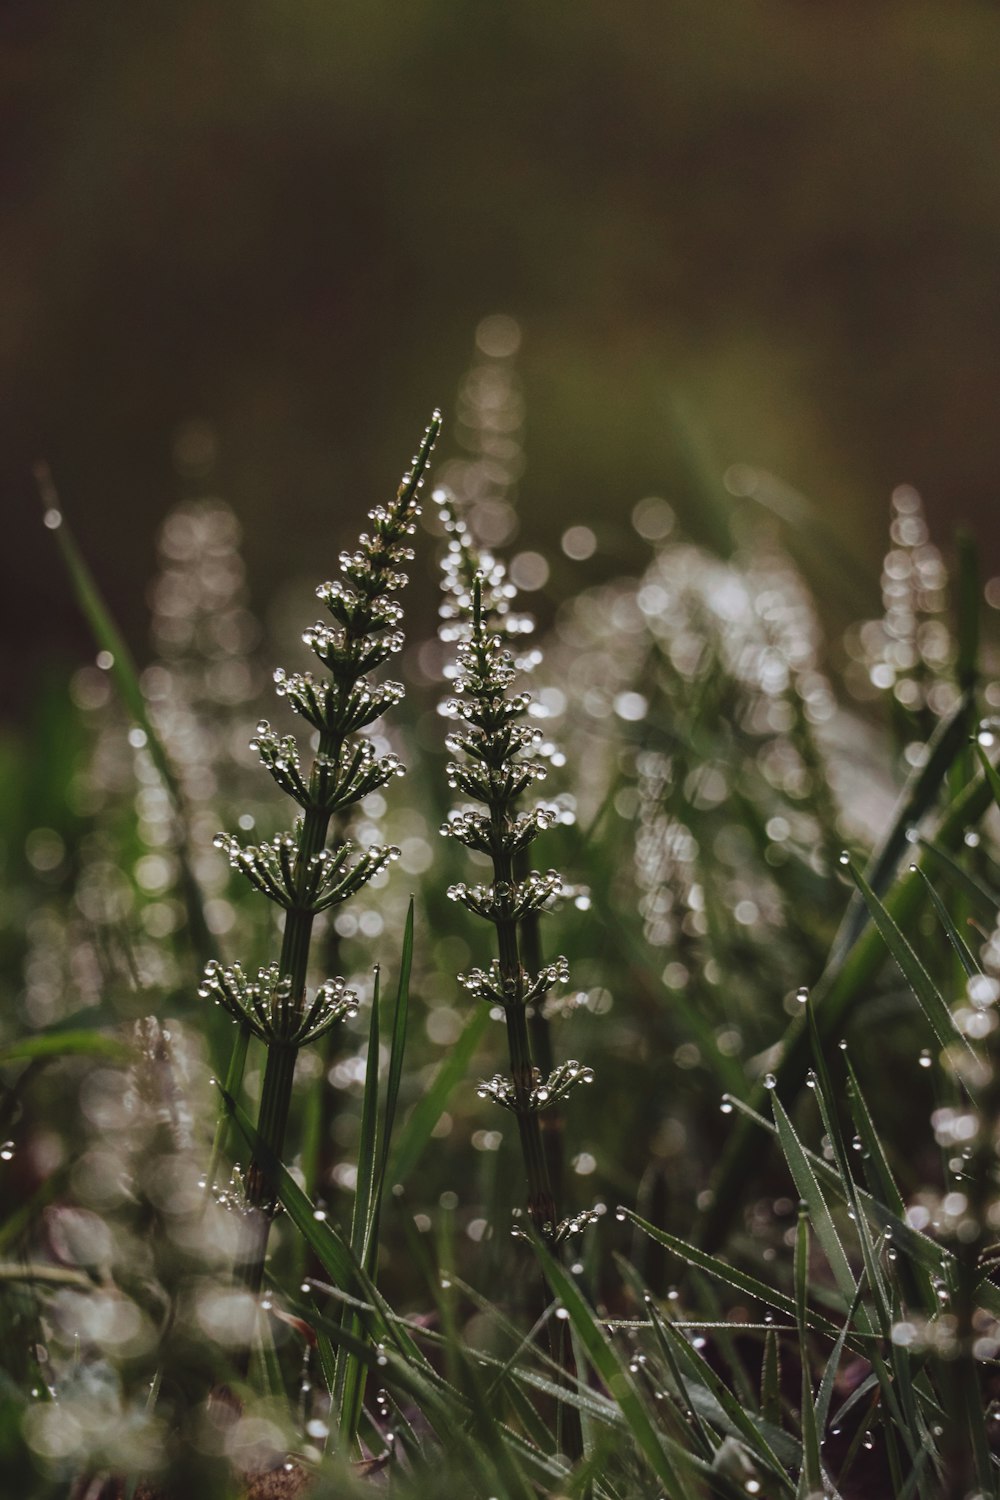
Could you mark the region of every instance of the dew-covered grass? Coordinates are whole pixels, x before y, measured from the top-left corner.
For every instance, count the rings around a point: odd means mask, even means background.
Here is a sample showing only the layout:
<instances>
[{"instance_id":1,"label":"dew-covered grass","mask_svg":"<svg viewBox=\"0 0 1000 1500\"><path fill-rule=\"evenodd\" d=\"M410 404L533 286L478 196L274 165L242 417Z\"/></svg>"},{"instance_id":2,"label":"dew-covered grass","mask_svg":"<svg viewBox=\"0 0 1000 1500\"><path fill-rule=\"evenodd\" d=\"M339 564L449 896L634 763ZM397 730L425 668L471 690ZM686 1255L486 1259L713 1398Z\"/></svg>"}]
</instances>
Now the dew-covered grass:
<instances>
[{"instance_id":1,"label":"dew-covered grass","mask_svg":"<svg viewBox=\"0 0 1000 1500\"><path fill-rule=\"evenodd\" d=\"M649 549L644 571L568 594L540 632L524 606L550 576L517 500L524 420L511 343L484 342L433 459L436 417L398 491L370 513L357 546L321 562L330 579L299 610L307 650L284 669L246 594L235 511L212 496L181 504L164 525L141 670L118 635L48 475L41 475L45 519L95 637L90 659L39 698L34 742L5 759L6 866L0 954L9 999L0 1022L0 1473L11 1496L460 1495L506 1497L964 1496L1000 1494L998 931L996 583L980 581L968 539L948 563L908 486L892 495L881 614L832 639L795 556L824 541L809 510L779 528L768 509L735 503L718 555L684 538L666 500L640 497L627 521ZM404 575L442 577L440 635L430 638L405 612ZM564 561L585 560L608 543L588 526L564 535ZM766 482L741 468L729 488L745 498Z\"/></svg>"}]
</instances>

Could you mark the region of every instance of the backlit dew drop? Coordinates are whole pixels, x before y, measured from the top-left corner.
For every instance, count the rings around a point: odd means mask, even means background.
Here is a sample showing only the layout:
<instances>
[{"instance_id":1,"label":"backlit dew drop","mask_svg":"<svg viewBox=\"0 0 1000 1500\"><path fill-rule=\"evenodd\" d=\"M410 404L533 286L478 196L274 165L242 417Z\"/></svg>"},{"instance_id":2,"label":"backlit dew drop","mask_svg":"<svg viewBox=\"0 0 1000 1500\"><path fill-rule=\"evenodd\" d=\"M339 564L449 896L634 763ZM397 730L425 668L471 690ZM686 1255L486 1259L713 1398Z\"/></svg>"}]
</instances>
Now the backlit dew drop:
<instances>
[{"instance_id":1,"label":"backlit dew drop","mask_svg":"<svg viewBox=\"0 0 1000 1500\"><path fill-rule=\"evenodd\" d=\"M623 1207L616 1208L615 1217L618 1222L625 1222L626 1213Z\"/></svg>"},{"instance_id":2,"label":"backlit dew drop","mask_svg":"<svg viewBox=\"0 0 1000 1500\"><path fill-rule=\"evenodd\" d=\"M838 859L838 863L843 867L849 866L850 862L850 854L845 850L840 853Z\"/></svg>"},{"instance_id":3,"label":"backlit dew drop","mask_svg":"<svg viewBox=\"0 0 1000 1500\"><path fill-rule=\"evenodd\" d=\"M9 1140L4 1142L0 1148L0 1160L6 1161L10 1161L13 1157L15 1153L15 1148L13 1140Z\"/></svg>"},{"instance_id":4,"label":"backlit dew drop","mask_svg":"<svg viewBox=\"0 0 1000 1500\"><path fill-rule=\"evenodd\" d=\"M720 1109L723 1114L731 1114L733 1111L733 1105L729 1096L730 1095L724 1095L720 1105Z\"/></svg>"},{"instance_id":5,"label":"backlit dew drop","mask_svg":"<svg viewBox=\"0 0 1000 1500\"><path fill-rule=\"evenodd\" d=\"M772 1091L776 1086L776 1076L770 1072L764 1076L763 1083L765 1088Z\"/></svg>"},{"instance_id":6,"label":"backlit dew drop","mask_svg":"<svg viewBox=\"0 0 1000 1500\"><path fill-rule=\"evenodd\" d=\"M800 986L796 992L796 999L801 1004L806 1004L809 997L809 991L807 986Z\"/></svg>"},{"instance_id":7,"label":"backlit dew drop","mask_svg":"<svg viewBox=\"0 0 1000 1500\"><path fill-rule=\"evenodd\" d=\"M932 1066L932 1058L929 1049L923 1049L920 1054L918 1061L921 1068L927 1069Z\"/></svg>"}]
</instances>

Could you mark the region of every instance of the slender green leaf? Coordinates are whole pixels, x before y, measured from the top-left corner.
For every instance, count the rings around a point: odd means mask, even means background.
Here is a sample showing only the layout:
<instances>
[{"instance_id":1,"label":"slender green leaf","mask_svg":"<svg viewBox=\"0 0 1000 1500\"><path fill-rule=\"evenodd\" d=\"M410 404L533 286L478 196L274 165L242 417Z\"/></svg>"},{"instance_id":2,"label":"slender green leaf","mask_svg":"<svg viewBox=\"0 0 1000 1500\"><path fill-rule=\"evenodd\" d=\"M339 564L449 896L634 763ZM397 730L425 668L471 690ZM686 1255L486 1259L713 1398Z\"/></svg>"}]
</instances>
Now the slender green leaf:
<instances>
[{"instance_id":1,"label":"slender green leaf","mask_svg":"<svg viewBox=\"0 0 1000 1500\"><path fill-rule=\"evenodd\" d=\"M908 983L941 1045L947 1046L957 1042L968 1046L955 1024L948 1006L902 930L853 863L849 859L845 865L854 880L877 929ZM919 878L919 867L914 867Z\"/></svg>"},{"instance_id":2,"label":"slender green leaf","mask_svg":"<svg viewBox=\"0 0 1000 1500\"><path fill-rule=\"evenodd\" d=\"M151 720L133 657L67 524L48 466L40 463L36 468L36 478L43 507L56 522L51 528L71 582L77 602L90 627L97 645L111 656L111 670L128 713L145 735L147 748L167 791L176 814L176 850L180 869L181 883L193 946L200 970L216 954L217 942L211 935L205 916L203 896L192 867L185 802L181 788L162 743Z\"/></svg>"},{"instance_id":3,"label":"slender green leaf","mask_svg":"<svg viewBox=\"0 0 1000 1500\"><path fill-rule=\"evenodd\" d=\"M822 1247L846 1308L851 1305L857 1292L857 1284L822 1191L799 1139L775 1092L772 1098L775 1122L782 1148L800 1198L805 1202L811 1224Z\"/></svg>"},{"instance_id":4,"label":"slender green leaf","mask_svg":"<svg viewBox=\"0 0 1000 1500\"><path fill-rule=\"evenodd\" d=\"M809 1500L809 1496L823 1493L819 1440L811 1379L808 1347L807 1296L809 1277L809 1221L805 1210L800 1212L797 1229L794 1268L796 1317L799 1335L801 1374L801 1401L802 1465L798 1490L799 1500Z\"/></svg>"},{"instance_id":5,"label":"slender green leaf","mask_svg":"<svg viewBox=\"0 0 1000 1500\"><path fill-rule=\"evenodd\" d=\"M119 1040L95 1030L76 1029L60 1032L55 1030L42 1034L23 1037L0 1046L0 1066L13 1062L46 1059L64 1055L81 1056L91 1055L109 1057L124 1061L130 1056L129 1048Z\"/></svg>"},{"instance_id":6,"label":"slender green leaf","mask_svg":"<svg viewBox=\"0 0 1000 1500\"><path fill-rule=\"evenodd\" d=\"M632 1223L687 1264L709 1274L740 1293L761 1303L764 1308L773 1308L794 1319L796 1311L794 1299L712 1254L649 1223L628 1209L620 1209ZM808 1315L810 1327L835 1339L838 1331L837 1325L810 1308Z\"/></svg>"},{"instance_id":7,"label":"slender green leaf","mask_svg":"<svg viewBox=\"0 0 1000 1500\"><path fill-rule=\"evenodd\" d=\"M866 869L866 879L873 890L880 895L888 888L909 845L910 832L933 806L953 764L966 751L972 710L971 696L966 693L949 716L940 721L927 745L923 762L914 769L894 811L888 832ZM831 962L839 963L861 935L866 919L866 911L859 894L855 893L852 897L831 950Z\"/></svg>"},{"instance_id":8,"label":"slender green leaf","mask_svg":"<svg viewBox=\"0 0 1000 1500\"><path fill-rule=\"evenodd\" d=\"M984 923L992 926L1000 909L1000 894L963 866L955 855L942 847L939 842L922 837L919 841L920 848L931 856L932 863L939 865L947 871L958 892L969 902L970 910Z\"/></svg>"},{"instance_id":9,"label":"slender green leaf","mask_svg":"<svg viewBox=\"0 0 1000 1500\"><path fill-rule=\"evenodd\" d=\"M925 883L937 916L967 976L971 977L982 972L978 962L952 921L951 916L925 871L915 865L911 867L918 873Z\"/></svg>"},{"instance_id":10,"label":"slender green leaf","mask_svg":"<svg viewBox=\"0 0 1000 1500\"><path fill-rule=\"evenodd\" d=\"M480 1006L471 1015L461 1035L449 1051L431 1082L401 1127L396 1145L391 1151L384 1179L391 1184L404 1184L410 1179L454 1088L467 1077L472 1057L489 1024L489 1014L486 1006Z\"/></svg>"},{"instance_id":11,"label":"slender green leaf","mask_svg":"<svg viewBox=\"0 0 1000 1500\"><path fill-rule=\"evenodd\" d=\"M762 1418L775 1427L779 1427L781 1422L780 1366L779 1342L776 1331L769 1329L765 1336L761 1376L761 1395L760 1404Z\"/></svg>"},{"instance_id":12,"label":"slender green leaf","mask_svg":"<svg viewBox=\"0 0 1000 1500\"><path fill-rule=\"evenodd\" d=\"M654 1323L661 1331L665 1339L671 1343L678 1366L687 1370L689 1380L695 1380L711 1397L726 1429L743 1440L754 1456L775 1478L779 1487L791 1492L793 1488L781 1463L759 1425L731 1392L725 1380L718 1375L696 1347L652 1308Z\"/></svg>"},{"instance_id":13,"label":"slender green leaf","mask_svg":"<svg viewBox=\"0 0 1000 1500\"><path fill-rule=\"evenodd\" d=\"M868 925L842 958L832 956L813 990L819 1030L824 1043L837 1039L883 961L886 947L878 930ZM719 1159L710 1203L698 1226L698 1241L709 1249L721 1243L743 1198L746 1180L754 1172L759 1147L749 1120L740 1119L733 1130ZM969 784L946 809L934 839L936 848L947 850L962 846L966 832L980 819L990 804L990 789L985 777ZM801 1088L811 1060L812 1047L804 1017L798 1017L790 1023L780 1044L780 1059L774 1069L779 1089L789 1101ZM886 895L885 909L899 926L905 929L918 910L925 893L924 884L914 872L904 873ZM750 1101L758 1106L764 1100L764 1089L756 1090ZM734 1104L738 1102L739 1089L731 1090Z\"/></svg>"},{"instance_id":14,"label":"slender green leaf","mask_svg":"<svg viewBox=\"0 0 1000 1500\"><path fill-rule=\"evenodd\" d=\"M385 1180L403 1070L405 1052L414 938L414 900L411 895L405 923L390 1050L383 1134L383 1149L375 1200L380 1200Z\"/></svg>"},{"instance_id":15,"label":"slender green leaf","mask_svg":"<svg viewBox=\"0 0 1000 1500\"><path fill-rule=\"evenodd\" d=\"M238 1024L234 1038L223 1089L225 1097L238 1100L242 1085L251 1034L249 1026L246 1022ZM215 1131L206 1179L205 1200L207 1204L215 1184L230 1125L230 1113L224 1107L220 1112Z\"/></svg>"}]
</instances>

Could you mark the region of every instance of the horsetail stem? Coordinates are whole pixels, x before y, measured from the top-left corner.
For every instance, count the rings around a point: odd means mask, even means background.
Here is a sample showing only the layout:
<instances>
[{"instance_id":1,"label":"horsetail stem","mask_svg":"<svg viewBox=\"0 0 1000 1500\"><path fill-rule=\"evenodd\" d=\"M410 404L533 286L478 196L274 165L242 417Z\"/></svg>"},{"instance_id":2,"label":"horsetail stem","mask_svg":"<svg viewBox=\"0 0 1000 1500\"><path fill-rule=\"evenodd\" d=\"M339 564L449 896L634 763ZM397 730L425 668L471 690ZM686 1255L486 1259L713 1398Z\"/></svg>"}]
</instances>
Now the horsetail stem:
<instances>
[{"instance_id":1,"label":"horsetail stem","mask_svg":"<svg viewBox=\"0 0 1000 1500\"><path fill-rule=\"evenodd\" d=\"M418 498L441 422L436 411L392 504L370 510L371 534L361 534L357 550L340 554L341 578L316 590L334 624L316 623L302 637L330 675L274 673L277 692L318 733L318 746L307 775L303 772L294 736L280 736L263 720L252 743L273 780L302 808L294 829L258 846L243 847L228 833L215 840L250 883L286 912L279 960L249 978L237 963L225 969L215 961L207 967L201 994L221 1004L268 1048L257 1123L264 1159L282 1157L296 1060L300 1048L319 1038L356 1009L356 997L340 978L323 982L309 997L307 981L315 916L350 898L398 856L394 848L376 845L358 853L346 838L326 847L332 819L404 770L399 761L357 733L403 697L402 685L389 681L374 684L367 676L402 648L401 607L391 596L408 581L400 566L413 558L408 542L419 514ZM276 1191L266 1166L255 1158L246 1175L247 1234L241 1272L246 1287L256 1293L261 1285Z\"/></svg>"},{"instance_id":2,"label":"horsetail stem","mask_svg":"<svg viewBox=\"0 0 1000 1500\"><path fill-rule=\"evenodd\" d=\"M467 530L444 498L439 500L445 524L452 537L446 571L446 636L458 643L453 697L445 711L464 726L448 737L450 784L485 809L464 805L452 811L441 832L490 857L493 879L488 886L453 885L448 895L495 926L497 955L486 972L478 968L460 976L461 984L479 999L502 1010L507 1032L511 1077L497 1075L479 1086L480 1097L489 1097L515 1115L527 1182L527 1208L533 1227L544 1240L557 1244L579 1221L560 1221L539 1117L567 1096L575 1084L592 1080L591 1070L572 1059L542 1072L533 1051L528 1017L555 984L568 978L568 965L563 957L528 972L523 961L522 923L536 917L563 889L559 872L524 869L521 861L534 838L563 815L556 803L539 802L526 811L519 811L520 798L546 774L546 767L527 753L541 741L541 732L523 723L531 701L529 694L510 691L519 667L500 632L489 623L487 601L502 619L513 593L500 564L487 555L477 555ZM524 622L515 617L505 621L507 638L524 631Z\"/></svg>"}]
</instances>

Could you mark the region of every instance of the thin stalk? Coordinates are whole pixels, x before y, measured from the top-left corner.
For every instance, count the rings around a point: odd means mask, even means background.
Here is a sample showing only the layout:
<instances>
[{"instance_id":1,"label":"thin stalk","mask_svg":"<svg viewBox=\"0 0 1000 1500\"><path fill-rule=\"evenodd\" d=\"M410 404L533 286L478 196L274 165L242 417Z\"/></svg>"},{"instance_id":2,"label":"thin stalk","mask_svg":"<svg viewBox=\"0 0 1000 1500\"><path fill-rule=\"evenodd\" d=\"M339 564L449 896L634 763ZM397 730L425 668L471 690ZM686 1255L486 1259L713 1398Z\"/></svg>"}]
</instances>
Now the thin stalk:
<instances>
[{"instance_id":1,"label":"thin stalk","mask_svg":"<svg viewBox=\"0 0 1000 1500\"><path fill-rule=\"evenodd\" d=\"M290 1107L298 1047L276 1039L269 1043L257 1124L258 1133L267 1152L281 1160ZM275 1188L262 1164L254 1157L248 1170L245 1185L248 1214L248 1251L242 1264L242 1279L249 1290L257 1294L262 1284ZM310 904L287 909L279 965L281 973L289 977L296 1020L302 1016L315 911ZM306 808L296 863L298 871L304 871L310 859L324 848L332 814L324 807L314 804ZM319 754L336 758L343 741L343 735L329 731L320 734Z\"/></svg>"},{"instance_id":2,"label":"thin stalk","mask_svg":"<svg viewBox=\"0 0 1000 1500\"><path fill-rule=\"evenodd\" d=\"M562 1204L564 1181L564 1113L558 1105L553 1105L538 1119L549 1179L555 1201ZM555 1064L551 1027L544 1010L544 1000L540 1000L527 1011L528 1031L532 1057L543 1077L550 1076ZM525 968L530 972L539 972L543 965L539 916L538 912L530 912L522 920L519 927L519 945ZM514 864L518 878L524 878L528 872L528 861L522 853Z\"/></svg>"}]
</instances>

